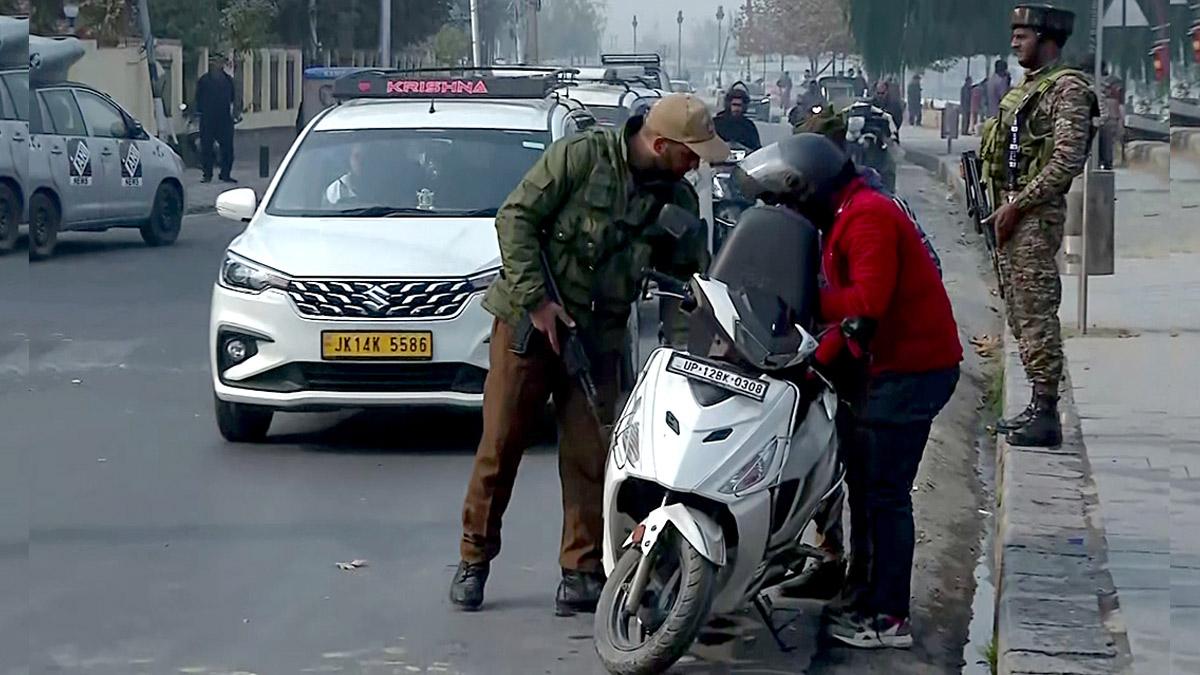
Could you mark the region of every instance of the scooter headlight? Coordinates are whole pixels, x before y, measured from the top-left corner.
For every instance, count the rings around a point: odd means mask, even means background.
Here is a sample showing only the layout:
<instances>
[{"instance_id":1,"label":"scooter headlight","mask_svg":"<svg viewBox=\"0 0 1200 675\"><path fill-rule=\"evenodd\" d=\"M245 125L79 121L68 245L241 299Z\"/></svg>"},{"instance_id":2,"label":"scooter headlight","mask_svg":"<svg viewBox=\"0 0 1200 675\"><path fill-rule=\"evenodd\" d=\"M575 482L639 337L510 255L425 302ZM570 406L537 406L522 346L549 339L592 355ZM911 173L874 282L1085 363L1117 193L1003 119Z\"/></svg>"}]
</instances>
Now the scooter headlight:
<instances>
[{"instance_id":1,"label":"scooter headlight","mask_svg":"<svg viewBox=\"0 0 1200 675\"><path fill-rule=\"evenodd\" d=\"M746 491L762 483L768 476L778 449L779 438L772 438L754 458L740 469L719 491L724 494L738 494Z\"/></svg>"}]
</instances>

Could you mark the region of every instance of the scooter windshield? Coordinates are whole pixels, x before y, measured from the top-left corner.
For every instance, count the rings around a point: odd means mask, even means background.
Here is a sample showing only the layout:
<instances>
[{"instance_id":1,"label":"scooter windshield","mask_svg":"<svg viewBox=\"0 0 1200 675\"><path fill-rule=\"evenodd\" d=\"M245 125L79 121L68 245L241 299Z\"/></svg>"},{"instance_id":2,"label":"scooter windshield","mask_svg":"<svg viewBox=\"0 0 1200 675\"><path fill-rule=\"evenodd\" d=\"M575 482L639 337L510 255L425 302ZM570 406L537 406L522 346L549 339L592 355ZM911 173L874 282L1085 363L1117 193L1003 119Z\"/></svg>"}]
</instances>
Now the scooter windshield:
<instances>
[{"instance_id":1,"label":"scooter windshield","mask_svg":"<svg viewBox=\"0 0 1200 675\"><path fill-rule=\"evenodd\" d=\"M806 342L806 337L797 326L798 318L794 309L788 306L783 299L767 291L755 289L730 290L730 299L738 316L733 337L735 347L741 356L762 370L777 370L794 364L801 355Z\"/></svg>"}]
</instances>

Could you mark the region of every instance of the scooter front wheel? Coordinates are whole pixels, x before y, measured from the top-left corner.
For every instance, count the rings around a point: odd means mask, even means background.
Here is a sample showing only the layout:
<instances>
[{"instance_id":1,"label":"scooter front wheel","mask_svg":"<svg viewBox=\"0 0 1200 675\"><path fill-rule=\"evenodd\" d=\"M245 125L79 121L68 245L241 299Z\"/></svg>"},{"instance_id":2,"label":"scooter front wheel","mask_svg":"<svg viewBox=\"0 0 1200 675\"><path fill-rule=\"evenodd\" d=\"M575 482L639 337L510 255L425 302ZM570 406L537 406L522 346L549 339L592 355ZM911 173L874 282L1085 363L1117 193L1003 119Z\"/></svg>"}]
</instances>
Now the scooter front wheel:
<instances>
[{"instance_id":1,"label":"scooter front wheel","mask_svg":"<svg viewBox=\"0 0 1200 675\"><path fill-rule=\"evenodd\" d=\"M716 591L717 567L702 556L677 532L670 530L663 533L649 555L653 556L649 577L634 612L629 612L628 601L642 556L638 546L627 550L617 563L602 592L595 616L594 641L599 658L609 672L619 675L648 675L664 672L687 652L707 619Z\"/></svg>"}]
</instances>

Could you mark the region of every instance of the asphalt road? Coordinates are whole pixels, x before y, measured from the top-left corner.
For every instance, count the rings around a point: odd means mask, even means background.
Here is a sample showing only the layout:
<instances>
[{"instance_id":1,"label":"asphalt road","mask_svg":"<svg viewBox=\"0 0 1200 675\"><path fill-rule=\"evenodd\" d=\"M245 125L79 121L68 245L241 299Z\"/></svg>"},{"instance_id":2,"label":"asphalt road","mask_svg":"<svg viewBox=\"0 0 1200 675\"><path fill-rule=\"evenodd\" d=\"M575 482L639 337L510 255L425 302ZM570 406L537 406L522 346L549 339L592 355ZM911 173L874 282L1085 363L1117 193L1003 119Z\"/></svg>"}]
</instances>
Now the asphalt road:
<instances>
[{"instance_id":1,"label":"asphalt road","mask_svg":"<svg viewBox=\"0 0 1200 675\"><path fill-rule=\"evenodd\" d=\"M476 415L446 411L278 416L268 443L257 447L225 444L215 429L206 357L209 294L224 248L242 226L208 215L187 217L180 242L166 250L143 247L136 232L64 235L55 259L32 265L12 256L0 260L4 328L0 330L0 415L5 430L0 479L0 673L245 674L446 672L475 674L600 673L591 644L591 617L555 618L552 611L560 521L557 464L551 447L536 448L526 456L505 528L505 550L493 567L486 612L469 615L450 610L445 593L457 556L461 500L479 431ZM847 655L817 642L816 608L809 606L787 634L801 649L784 656L749 615L734 633L699 648L676 672L895 672L893 654ZM957 626L928 627L929 641L902 659L918 665L905 672L952 672L963 642L970 595L967 588L946 612ZM905 187L936 192L927 176L914 169L901 173ZM943 216L933 232L949 243L961 226ZM356 559L370 563L356 572L339 571L334 563ZM973 533L954 534L965 554Z\"/></svg>"}]
</instances>

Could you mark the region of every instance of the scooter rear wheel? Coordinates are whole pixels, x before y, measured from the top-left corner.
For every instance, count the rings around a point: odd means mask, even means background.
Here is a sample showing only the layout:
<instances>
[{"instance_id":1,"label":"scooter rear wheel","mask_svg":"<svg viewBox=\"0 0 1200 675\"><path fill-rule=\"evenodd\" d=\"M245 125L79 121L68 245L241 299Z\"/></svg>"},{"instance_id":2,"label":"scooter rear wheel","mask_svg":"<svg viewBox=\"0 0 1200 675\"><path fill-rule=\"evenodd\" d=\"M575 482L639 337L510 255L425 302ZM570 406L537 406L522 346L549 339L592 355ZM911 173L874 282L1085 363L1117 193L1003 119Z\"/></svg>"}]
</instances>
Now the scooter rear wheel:
<instances>
[{"instance_id":1,"label":"scooter rear wheel","mask_svg":"<svg viewBox=\"0 0 1200 675\"><path fill-rule=\"evenodd\" d=\"M595 615L594 640L598 656L608 671L617 675L647 675L664 672L686 653L706 621L716 592L717 567L702 556L677 532L669 530L663 533L652 555L656 555L647 587L635 615L628 614L625 605L642 555L639 548L630 548L618 561L603 590Z\"/></svg>"}]
</instances>

